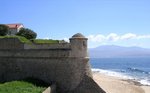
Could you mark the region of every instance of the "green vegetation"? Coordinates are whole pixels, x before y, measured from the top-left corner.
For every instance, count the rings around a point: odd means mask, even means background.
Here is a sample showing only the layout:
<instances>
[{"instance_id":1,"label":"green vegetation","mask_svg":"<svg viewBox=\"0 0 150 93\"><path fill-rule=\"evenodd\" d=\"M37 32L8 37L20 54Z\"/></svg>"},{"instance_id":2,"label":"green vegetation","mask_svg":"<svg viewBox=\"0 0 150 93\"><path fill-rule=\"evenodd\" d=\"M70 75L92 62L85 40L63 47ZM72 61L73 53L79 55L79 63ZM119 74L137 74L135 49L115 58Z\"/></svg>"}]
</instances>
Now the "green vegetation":
<instances>
[{"instance_id":1,"label":"green vegetation","mask_svg":"<svg viewBox=\"0 0 150 93\"><path fill-rule=\"evenodd\" d=\"M32 42L24 37L20 36L0 36L0 38L17 38L21 41L19 42L26 43L30 44Z\"/></svg>"},{"instance_id":2,"label":"green vegetation","mask_svg":"<svg viewBox=\"0 0 150 93\"><path fill-rule=\"evenodd\" d=\"M17 34L15 35L26 37L24 38L30 39L28 40L35 39L37 36L37 34L33 31L31 29L25 28L21 28Z\"/></svg>"},{"instance_id":3,"label":"green vegetation","mask_svg":"<svg viewBox=\"0 0 150 93\"><path fill-rule=\"evenodd\" d=\"M37 39L33 40L34 43L41 44L50 44L59 43L59 40L54 40L48 39L50 40L42 39Z\"/></svg>"},{"instance_id":4,"label":"green vegetation","mask_svg":"<svg viewBox=\"0 0 150 93\"><path fill-rule=\"evenodd\" d=\"M0 25L0 36L4 36L8 34L9 29L8 26L1 24Z\"/></svg>"},{"instance_id":5,"label":"green vegetation","mask_svg":"<svg viewBox=\"0 0 150 93\"><path fill-rule=\"evenodd\" d=\"M54 40L48 39L50 40L44 39L35 39L31 40L24 38L26 37L18 36L0 36L0 38L17 38L21 41L19 42L30 44L34 43L32 42L39 44L52 44L59 43L59 40Z\"/></svg>"},{"instance_id":6,"label":"green vegetation","mask_svg":"<svg viewBox=\"0 0 150 93\"><path fill-rule=\"evenodd\" d=\"M45 87L40 87L28 82L22 81L11 81L13 82L9 82L1 84L0 85L0 93L42 93L42 91L43 91L47 88Z\"/></svg>"},{"instance_id":7,"label":"green vegetation","mask_svg":"<svg viewBox=\"0 0 150 93\"><path fill-rule=\"evenodd\" d=\"M15 33L17 34L13 36L11 35L9 35L9 27L5 25L1 25L0 23L0 38L18 38L22 43L26 43L30 44L34 43L39 44L52 44L59 43L59 40L55 40L49 39L50 40L44 39L36 39L37 35L38 34L33 31L33 30L26 28L22 28L18 31L20 32ZM64 42L66 41L61 41Z\"/></svg>"}]
</instances>

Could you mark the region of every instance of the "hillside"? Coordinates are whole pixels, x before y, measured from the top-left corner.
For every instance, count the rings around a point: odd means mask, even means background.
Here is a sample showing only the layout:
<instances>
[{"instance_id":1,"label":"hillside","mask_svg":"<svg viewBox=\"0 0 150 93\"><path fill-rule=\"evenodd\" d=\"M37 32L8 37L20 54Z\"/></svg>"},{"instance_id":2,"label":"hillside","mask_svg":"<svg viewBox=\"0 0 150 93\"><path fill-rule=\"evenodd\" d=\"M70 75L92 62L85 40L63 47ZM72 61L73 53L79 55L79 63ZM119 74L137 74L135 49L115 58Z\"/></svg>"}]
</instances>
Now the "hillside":
<instances>
[{"instance_id":1,"label":"hillside","mask_svg":"<svg viewBox=\"0 0 150 93\"><path fill-rule=\"evenodd\" d=\"M111 58L116 57L114 58L125 57L150 57L150 49L143 48L139 47L126 47L111 45L103 45L105 46L100 46L95 48L91 48L89 49L90 57L93 58Z\"/></svg>"}]
</instances>

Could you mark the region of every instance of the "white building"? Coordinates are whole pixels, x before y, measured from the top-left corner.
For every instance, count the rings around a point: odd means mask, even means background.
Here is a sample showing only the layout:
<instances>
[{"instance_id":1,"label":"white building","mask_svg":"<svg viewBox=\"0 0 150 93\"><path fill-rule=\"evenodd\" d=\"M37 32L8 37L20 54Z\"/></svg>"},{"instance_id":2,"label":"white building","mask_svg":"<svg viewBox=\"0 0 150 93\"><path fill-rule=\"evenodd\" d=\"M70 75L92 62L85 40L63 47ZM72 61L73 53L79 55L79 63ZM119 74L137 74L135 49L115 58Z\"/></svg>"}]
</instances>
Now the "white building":
<instances>
[{"instance_id":1,"label":"white building","mask_svg":"<svg viewBox=\"0 0 150 93\"><path fill-rule=\"evenodd\" d=\"M14 35L18 32L19 32L20 29L24 27L23 24L17 23L13 24L5 24L9 27L9 31L8 35Z\"/></svg>"}]
</instances>

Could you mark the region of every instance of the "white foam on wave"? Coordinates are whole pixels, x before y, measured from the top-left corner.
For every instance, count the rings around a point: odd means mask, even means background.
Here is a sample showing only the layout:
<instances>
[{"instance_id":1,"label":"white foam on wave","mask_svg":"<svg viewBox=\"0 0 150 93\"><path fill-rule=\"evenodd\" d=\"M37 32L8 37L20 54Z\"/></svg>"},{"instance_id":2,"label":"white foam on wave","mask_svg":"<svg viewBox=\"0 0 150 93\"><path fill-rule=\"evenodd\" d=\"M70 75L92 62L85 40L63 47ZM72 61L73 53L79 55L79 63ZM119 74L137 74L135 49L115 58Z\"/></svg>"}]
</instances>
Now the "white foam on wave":
<instances>
[{"instance_id":1,"label":"white foam on wave","mask_svg":"<svg viewBox=\"0 0 150 93\"><path fill-rule=\"evenodd\" d=\"M148 79L145 79L137 81L143 85L147 85L150 86L150 81L146 80Z\"/></svg>"},{"instance_id":2,"label":"white foam on wave","mask_svg":"<svg viewBox=\"0 0 150 93\"><path fill-rule=\"evenodd\" d=\"M125 79L134 79L134 78L126 75L122 73L117 72L109 70L106 70L94 68L94 69L91 70L94 72L98 72L106 75L120 78Z\"/></svg>"},{"instance_id":3,"label":"white foam on wave","mask_svg":"<svg viewBox=\"0 0 150 93\"><path fill-rule=\"evenodd\" d=\"M93 72L97 72L110 76L117 77L123 79L130 79L135 80L143 85L147 85L150 86L150 81L149 80L145 78L146 79L142 79L138 80L139 79L135 77L129 76L120 72L116 72L114 71L101 69L93 68L92 70Z\"/></svg>"}]
</instances>

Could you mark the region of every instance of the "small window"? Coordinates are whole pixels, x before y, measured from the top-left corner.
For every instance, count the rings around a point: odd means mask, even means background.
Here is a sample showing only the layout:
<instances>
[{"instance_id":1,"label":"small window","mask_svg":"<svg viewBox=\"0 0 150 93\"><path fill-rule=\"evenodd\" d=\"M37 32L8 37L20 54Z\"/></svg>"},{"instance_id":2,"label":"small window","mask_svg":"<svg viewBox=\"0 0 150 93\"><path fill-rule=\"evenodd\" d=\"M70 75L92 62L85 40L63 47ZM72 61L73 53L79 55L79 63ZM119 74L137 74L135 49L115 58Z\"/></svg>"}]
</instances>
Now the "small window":
<instances>
[{"instance_id":1,"label":"small window","mask_svg":"<svg viewBox=\"0 0 150 93\"><path fill-rule=\"evenodd\" d=\"M87 47L85 46L87 46L86 41L83 41L83 46Z\"/></svg>"}]
</instances>

